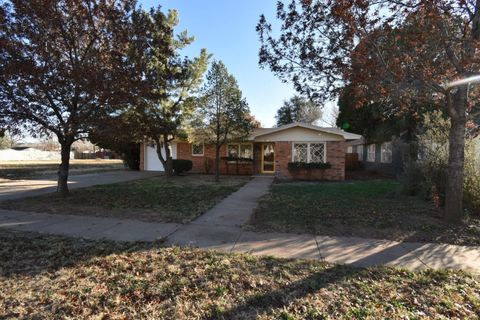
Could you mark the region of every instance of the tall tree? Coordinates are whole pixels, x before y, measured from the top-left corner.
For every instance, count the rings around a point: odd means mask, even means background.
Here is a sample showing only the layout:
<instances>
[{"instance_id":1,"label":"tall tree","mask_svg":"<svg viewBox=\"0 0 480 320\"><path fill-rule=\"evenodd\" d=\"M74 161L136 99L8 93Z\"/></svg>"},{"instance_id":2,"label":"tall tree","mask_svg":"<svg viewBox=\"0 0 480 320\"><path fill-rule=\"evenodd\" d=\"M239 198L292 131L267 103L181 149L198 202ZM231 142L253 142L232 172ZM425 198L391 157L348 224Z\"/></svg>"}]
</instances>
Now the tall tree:
<instances>
[{"instance_id":1,"label":"tall tree","mask_svg":"<svg viewBox=\"0 0 480 320\"><path fill-rule=\"evenodd\" d=\"M113 151L120 156L129 169L134 170L140 170L140 142L144 136L139 137L134 134L138 131L139 124L129 118L127 113L122 113L118 115L111 115L108 117L101 119L102 120L89 131L89 140L94 144L102 148L108 149Z\"/></svg>"},{"instance_id":2,"label":"tall tree","mask_svg":"<svg viewBox=\"0 0 480 320\"><path fill-rule=\"evenodd\" d=\"M128 109L128 118L138 124L136 135L149 139L156 144L158 157L165 169L165 173L169 176L173 175L172 156L169 146L171 142L179 133L183 121L194 109L194 95L203 81L203 76L207 69L209 56L205 49L201 51L200 56L193 59L181 56L180 51L193 42L194 38L189 36L185 31L176 36L175 29L179 22L177 10L170 10L166 15L159 9L151 9L149 13L139 9L134 13L133 21L132 40L130 46L130 63L135 71L132 82L137 91L133 93L135 102Z\"/></svg>"},{"instance_id":3,"label":"tall tree","mask_svg":"<svg viewBox=\"0 0 480 320\"><path fill-rule=\"evenodd\" d=\"M391 113L412 113L412 101L434 104L447 111L451 120L449 151L448 184L446 194L445 216L448 220L456 222L463 220L462 198L465 128L469 117L475 116L468 99L477 97L478 90L469 90L469 84L464 84L450 89L443 85L452 80L466 78L478 72L479 59L478 50L480 42L480 1L446 0L432 0L340 1L330 2L309 0L299 2L291 1L287 8L282 1L277 4L277 16L281 22L281 30L277 38L266 18L262 15L257 28L262 44L260 51L260 63L271 68L280 78L292 81L298 91L320 100L334 97L346 79L355 85L363 99L358 99L358 105L362 105L373 97L393 100Z\"/></svg>"},{"instance_id":4,"label":"tall tree","mask_svg":"<svg viewBox=\"0 0 480 320\"><path fill-rule=\"evenodd\" d=\"M34 136L55 135L61 145L61 161L58 180L58 190L64 195L68 194L68 177L71 145L77 140L85 136L91 123L100 115L110 112L113 106L125 97L126 90L122 90L123 80L121 50L125 42L123 27L129 23L129 15L136 4L134 0L105 1L101 0L74 1L60 0L12 0L0 2L0 115L6 128L13 130L20 127Z\"/></svg>"},{"instance_id":5,"label":"tall tree","mask_svg":"<svg viewBox=\"0 0 480 320\"><path fill-rule=\"evenodd\" d=\"M349 85L342 89L338 99L338 107L339 113L336 119L336 126L340 127L353 133L361 134L369 141L373 141L382 142L390 140L392 136L397 136L401 134L410 141L414 139L416 134L417 126L422 120L422 115L431 110L435 110L435 106L421 105L413 103L410 107L413 112L400 114L391 112L392 106L390 101L383 99L382 103L373 100L359 107L353 86Z\"/></svg>"},{"instance_id":6,"label":"tall tree","mask_svg":"<svg viewBox=\"0 0 480 320\"><path fill-rule=\"evenodd\" d=\"M356 99L354 95L352 86L346 86L339 95L338 102L339 113L335 123L340 128L351 131L349 132L360 134L370 141L375 132L377 126L384 122L385 116L380 104L376 103L371 103L358 107Z\"/></svg>"},{"instance_id":7,"label":"tall tree","mask_svg":"<svg viewBox=\"0 0 480 320\"><path fill-rule=\"evenodd\" d=\"M238 86L236 79L228 71L225 65L220 61L214 61L207 75L207 82L204 87L199 101L197 113L191 124L189 135L191 140L195 142L200 142L215 145L215 179L218 183L220 172L220 147L230 141L237 141L246 137L254 126L258 123L250 114L249 107Z\"/></svg>"},{"instance_id":8,"label":"tall tree","mask_svg":"<svg viewBox=\"0 0 480 320\"><path fill-rule=\"evenodd\" d=\"M276 119L276 125L280 126L288 124L295 122L300 122L305 123L312 124L319 120L322 116L322 112L321 107L310 100L304 97L298 95L294 95L291 99L283 101L283 106L277 110Z\"/></svg>"}]
</instances>

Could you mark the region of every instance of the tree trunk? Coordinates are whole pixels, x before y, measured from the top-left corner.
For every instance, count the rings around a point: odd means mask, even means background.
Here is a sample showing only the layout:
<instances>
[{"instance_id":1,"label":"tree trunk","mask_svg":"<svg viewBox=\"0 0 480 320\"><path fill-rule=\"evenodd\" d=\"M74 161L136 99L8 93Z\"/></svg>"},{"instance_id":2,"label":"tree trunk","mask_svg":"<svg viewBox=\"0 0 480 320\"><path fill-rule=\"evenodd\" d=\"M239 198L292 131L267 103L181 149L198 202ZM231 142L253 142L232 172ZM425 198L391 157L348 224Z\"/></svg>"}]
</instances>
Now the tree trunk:
<instances>
[{"instance_id":1,"label":"tree trunk","mask_svg":"<svg viewBox=\"0 0 480 320\"><path fill-rule=\"evenodd\" d=\"M64 198L69 195L68 182L69 170L70 154L71 144L73 143L67 142L61 142L61 163L59 167L58 175L57 192L61 194Z\"/></svg>"},{"instance_id":2,"label":"tree trunk","mask_svg":"<svg viewBox=\"0 0 480 320\"><path fill-rule=\"evenodd\" d=\"M173 161L169 147L169 144L170 142L166 133L164 136L164 143L163 143L165 150L165 173L167 177L172 177L174 173L173 170Z\"/></svg>"},{"instance_id":3,"label":"tree trunk","mask_svg":"<svg viewBox=\"0 0 480 320\"><path fill-rule=\"evenodd\" d=\"M462 222L465 217L463 209L463 196L464 174L465 140L466 114L466 110L468 94L468 90L467 86L461 86L453 96L453 102L448 98L449 110L449 114L451 118L451 128L449 136L449 156L448 163L447 182L445 198L445 209L444 216L447 221L458 223Z\"/></svg>"},{"instance_id":4,"label":"tree trunk","mask_svg":"<svg viewBox=\"0 0 480 320\"><path fill-rule=\"evenodd\" d=\"M219 182L220 178L220 147L218 146L216 146L215 161L215 181L218 182Z\"/></svg>"},{"instance_id":5,"label":"tree trunk","mask_svg":"<svg viewBox=\"0 0 480 320\"><path fill-rule=\"evenodd\" d=\"M173 162L170 153L170 151L165 143L160 143L160 140L156 139L158 140L155 140L156 146L156 150L157 156L164 168L165 176L169 177L173 176ZM162 150L165 150L165 159L162 154Z\"/></svg>"},{"instance_id":6,"label":"tree trunk","mask_svg":"<svg viewBox=\"0 0 480 320\"><path fill-rule=\"evenodd\" d=\"M173 166L173 160L170 154L166 157L166 161L165 172L166 176L171 177L174 175Z\"/></svg>"}]
</instances>

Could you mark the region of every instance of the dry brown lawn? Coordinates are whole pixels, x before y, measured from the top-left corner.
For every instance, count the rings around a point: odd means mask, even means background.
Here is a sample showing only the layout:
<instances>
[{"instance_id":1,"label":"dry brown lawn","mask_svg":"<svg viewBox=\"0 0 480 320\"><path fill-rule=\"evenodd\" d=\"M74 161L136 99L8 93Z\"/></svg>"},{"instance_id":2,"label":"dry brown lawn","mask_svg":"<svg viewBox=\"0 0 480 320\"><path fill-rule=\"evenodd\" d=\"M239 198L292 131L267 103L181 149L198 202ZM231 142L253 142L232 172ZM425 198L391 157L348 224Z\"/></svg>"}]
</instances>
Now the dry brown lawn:
<instances>
[{"instance_id":1,"label":"dry brown lawn","mask_svg":"<svg viewBox=\"0 0 480 320\"><path fill-rule=\"evenodd\" d=\"M174 247L163 247L159 244L125 244L102 241L89 241L0 230L0 318L7 319L245 319L478 319L480 315L480 277L460 271L427 271L415 272L383 267L360 269L312 261L260 258L245 254L223 254L207 251Z\"/></svg>"},{"instance_id":2,"label":"dry brown lawn","mask_svg":"<svg viewBox=\"0 0 480 320\"><path fill-rule=\"evenodd\" d=\"M71 190L69 197L65 198L57 194L50 194L18 200L5 201L0 203L0 208L23 211L59 214L90 215L96 216L135 219L156 222L170 222L185 223L195 218L205 212L231 193L237 190L251 179L250 177L234 176L222 176L219 183L215 183L213 175L202 175L192 174L183 176L176 176L169 178L162 176L146 179L106 185L100 185L86 188Z\"/></svg>"}]
</instances>

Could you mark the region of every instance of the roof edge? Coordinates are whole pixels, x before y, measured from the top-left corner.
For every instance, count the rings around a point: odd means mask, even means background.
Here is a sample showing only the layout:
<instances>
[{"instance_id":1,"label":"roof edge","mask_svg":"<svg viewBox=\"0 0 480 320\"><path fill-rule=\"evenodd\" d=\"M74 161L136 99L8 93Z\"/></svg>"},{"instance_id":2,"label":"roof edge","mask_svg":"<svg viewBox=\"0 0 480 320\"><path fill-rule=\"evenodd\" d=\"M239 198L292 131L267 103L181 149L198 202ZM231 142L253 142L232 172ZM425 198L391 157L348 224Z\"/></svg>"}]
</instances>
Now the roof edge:
<instances>
[{"instance_id":1,"label":"roof edge","mask_svg":"<svg viewBox=\"0 0 480 320\"><path fill-rule=\"evenodd\" d=\"M256 135L250 135L249 139L252 139L266 135L271 134L289 129L296 127L299 127L327 133L342 136L346 140L355 140L363 138L361 135L351 133L335 128L325 128L309 124L296 122L290 124L284 125L280 127L274 128L271 130L267 130ZM267 129L269 128L264 128Z\"/></svg>"}]
</instances>

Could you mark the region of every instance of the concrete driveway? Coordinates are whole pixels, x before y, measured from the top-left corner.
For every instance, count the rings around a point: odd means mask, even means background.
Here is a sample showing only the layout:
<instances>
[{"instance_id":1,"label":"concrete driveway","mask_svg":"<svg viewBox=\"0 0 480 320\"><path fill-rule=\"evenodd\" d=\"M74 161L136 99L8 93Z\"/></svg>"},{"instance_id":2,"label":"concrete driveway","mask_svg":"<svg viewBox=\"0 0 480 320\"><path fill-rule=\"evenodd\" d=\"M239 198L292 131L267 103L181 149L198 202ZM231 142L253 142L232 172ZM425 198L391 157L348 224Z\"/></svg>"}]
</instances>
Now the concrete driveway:
<instances>
[{"instance_id":1,"label":"concrete driveway","mask_svg":"<svg viewBox=\"0 0 480 320\"><path fill-rule=\"evenodd\" d=\"M55 192L57 187L57 176L47 176L38 179L1 181L0 186L0 201L17 199L45 194ZM91 186L136 180L161 175L159 172L147 172L120 170L116 170L114 171L100 172L96 173L77 175L71 175L69 178L69 188L72 189L87 187Z\"/></svg>"}]
</instances>

